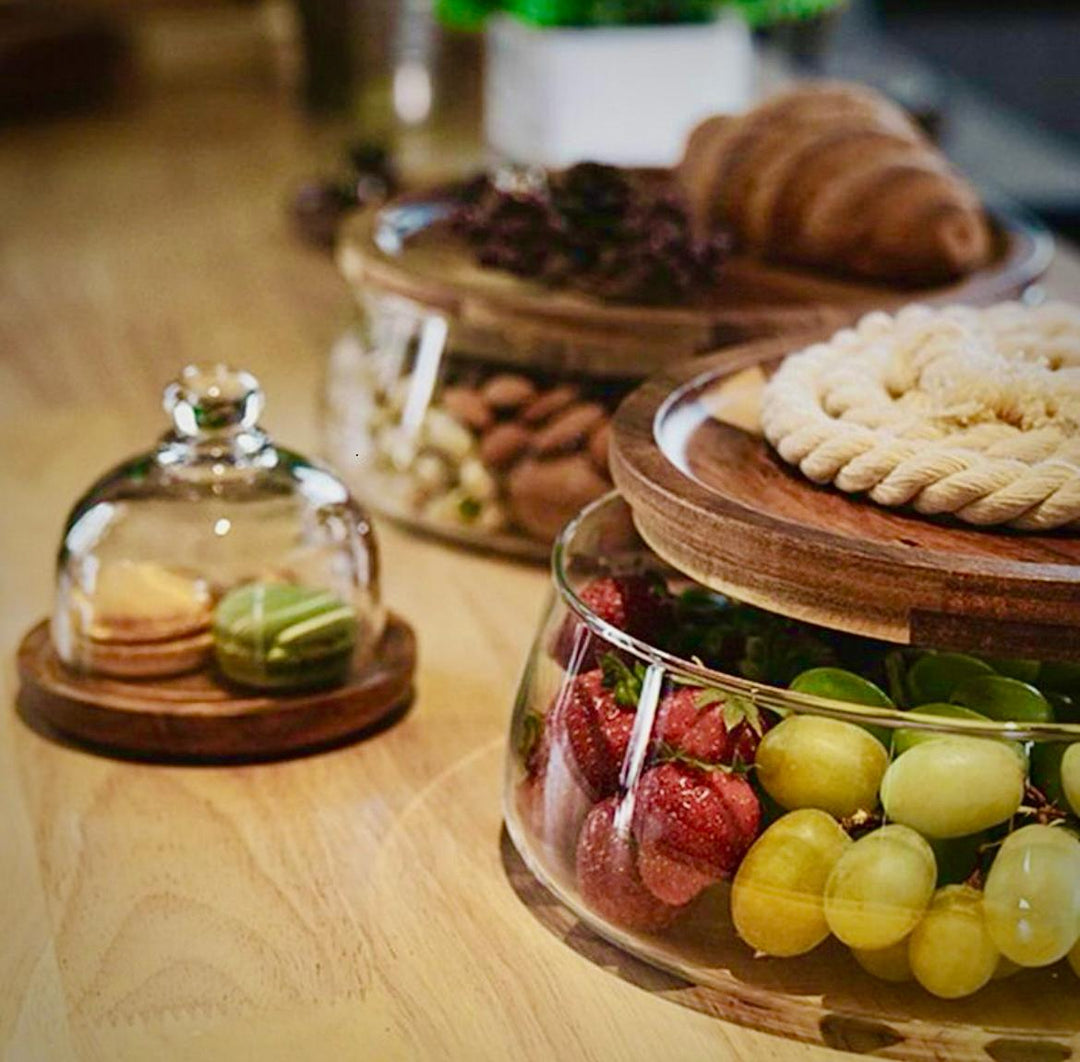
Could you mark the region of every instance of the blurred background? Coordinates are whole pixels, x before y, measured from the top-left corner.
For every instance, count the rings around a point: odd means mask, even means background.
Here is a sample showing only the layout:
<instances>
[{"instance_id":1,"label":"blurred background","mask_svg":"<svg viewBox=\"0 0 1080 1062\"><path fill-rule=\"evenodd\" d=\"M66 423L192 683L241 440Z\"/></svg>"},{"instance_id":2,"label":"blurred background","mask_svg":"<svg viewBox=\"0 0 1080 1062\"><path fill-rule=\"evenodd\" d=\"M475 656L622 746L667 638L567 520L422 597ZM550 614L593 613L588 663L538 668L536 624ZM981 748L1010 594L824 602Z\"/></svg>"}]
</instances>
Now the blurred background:
<instances>
[{"instance_id":1,"label":"blurred background","mask_svg":"<svg viewBox=\"0 0 1080 1062\"><path fill-rule=\"evenodd\" d=\"M299 191L298 211L316 215L336 201L379 190L386 178L409 184L461 173L496 155L514 154L515 130L539 142L524 95L540 91L553 109L551 83L580 105L607 90L626 97L634 79L593 59L594 81L569 84L559 61L506 23L536 27L695 23L702 17L700 0L521 0L501 16L487 0L386 0L88 0L59 4L0 0L0 117L9 127L48 126L91 112L122 118L161 101L218 93L265 99L267 122L294 114L313 135L305 142L315 183ZM1080 235L1080 65L1076 61L1080 7L1074 0L855 0L849 3L749 0L740 7L752 29L752 86L739 85L746 58L737 39L718 52L717 100L732 100L796 73L837 75L873 83L909 107L978 184L1024 203L1063 234ZM578 131L547 129L536 162L569 162L583 136L607 162L661 162L663 145L635 160L623 157L617 130L590 131L582 114ZM376 183L356 188L357 176L371 175Z\"/></svg>"}]
</instances>

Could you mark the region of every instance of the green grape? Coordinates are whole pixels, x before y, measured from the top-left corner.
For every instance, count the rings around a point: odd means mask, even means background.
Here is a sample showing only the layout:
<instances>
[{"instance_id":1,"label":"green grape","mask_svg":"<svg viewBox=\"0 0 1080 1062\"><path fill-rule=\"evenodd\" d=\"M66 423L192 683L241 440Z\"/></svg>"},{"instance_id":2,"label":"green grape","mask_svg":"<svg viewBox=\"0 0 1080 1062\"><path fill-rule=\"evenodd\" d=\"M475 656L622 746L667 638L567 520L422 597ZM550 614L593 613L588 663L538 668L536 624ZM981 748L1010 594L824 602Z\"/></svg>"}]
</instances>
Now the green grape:
<instances>
[{"instance_id":1,"label":"green grape","mask_svg":"<svg viewBox=\"0 0 1080 1062\"><path fill-rule=\"evenodd\" d=\"M1068 953L1067 960L1069 965L1077 976L1080 977L1080 940Z\"/></svg>"},{"instance_id":2,"label":"green grape","mask_svg":"<svg viewBox=\"0 0 1080 1062\"><path fill-rule=\"evenodd\" d=\"M801 672L792 682L790 688L796 691L846 702L879 707L894 707L892 700L874 683L850 671L832 667L820 667Z\"/></svg>"},{"instance_id":3,"label":"green grape","mask_svg":"<svg viewBox=\"0 0 1080 1062\"><path fill-rule=\"evenodd\" d=\"M907 684L910 703L915 706L948 701L956 688L969 679L976 676L994 674L991 666L981 660L958 653L938 653L928 652L915 661L907 673Z\"/></svg>"},{"instance_id":4,"label":"green grape","mask_svg":"<svg viewBox=\"0 0 1080 1062\"><path fill-rule=\"evenodd\" d=\"M786 809L819 808L839 818L876 807L878 789L888 763L887 753L883 745L864 729L854 724L812 715L791 715L766 733L759 744L755 759L757 777L766 792Z\"/></svg>"},{"instance_id":5,"label":"green grape","mask_svg":"<svg viewBox=\"0 0 1080 1062\"><path fill-rule=\"evenodd\" d=\"M1066 693L1045 689L1044 694L1051 705L1055 720L1062 722L1073 723L1080 722L1080 694Z\"/></svg>"},{"instance_id":6,"label":"green grape","mask_svg":"<svg viewBox=\"0 0 1080 1062\"><path fill-rule=\"evenodd\" d=\"M1080 743L1075 743L1066 747L1063 752L1060 763L1060 786L1064 796L1073 812L1080 816Z\"/></svg>"},{"instance_id":7,"label":"green grape","mask_svg":"<svg viewBox=\"0 0 1080 1062\"><path fill-rule=\"evenodd\" d=\"M911 714L932 716L936 718L951 719L966 719L988 721L987 717L966 707L949 703L929 703L913 709ZM892 746L894 755L898 756L916 745L925 741L937 739L943 736L940 731L901 728L894 731Z\"/></svg>"},{"instance_id":8,"label":"green grape","mask_svg":"<svg viewBox=\"0 0 1080 1062\"><path fill-rule=\"evenodd\" d=\"M930 839L929 843L934 853L938 871L937 885L958 884L967 880L978 865L981 850L992 838L990 831L982 831L975 834L947 839Z\"/></svg>"},{"instance_id":9,"label":"green grape","mask_svg":"<svg viewBox=\"0 0 1080 1062\"><path fill-rule=\"evenodd\" d=\"M894 649L884 653L883 667L890 697L897 706L905 706L909 705L906 678L907 663L905 655L902 651Z\"/></svg>"},{"instance_id":10,"label":"green grape","mask_svg":"<svg viewBox=\"0 0 1080 1062\"><path fill-rule=\"evenodd\" d=\"M790 690L839 701L875 707L895 708L888 695L872 682L853 672L833 667L818 667L801 672L791 683ZM885 746L889 746L889 735L887 730L867 724L860 724Z\"/></svg>"},{"instance_id":11,"label":"green grape","mask_svg":"<svg viewBox=\"0 0 1080 1062\"><path fill-rule=\"evenodd\" d=\"M908 954L914 978L927 990L940 998L952 999L970 995L990 981L999 963L999 954L985 923L981 893L967 885L949 885L935 892L928 911L910 936Z\"/></svg>"},{"instance_id":12,"label":"green grape","mask_svg":"<svg viewBox=\"0 0 1080 1062\"><path fill-rule=\"evenodd\" d=\"M1018 758L1005 744L995 740L944 735L937 740L920 743L891 763L881 783L882 804L889 819L911 827L928 838L953 838L975 833L1005 821L1018 811L1024 795L1025 772Z\"/></svg>"},{"instance_id":13,"label":"green grape","mask_svg":"<svg viewBox=\"0 0 1080 1062\"><path fill-rule=\"evenodd\" d=\"M897 983L909 981L913 978L908 952L909 946L906 938L884 948L872 950L852 948L852 955L862 968L875 977L881 980Z\"/></svg>"},{"instance_id":14,"label":"green grape","mask_svg":"<svg viewBox=\"0 0 1080 1062\"><path fill-rule=\"evenodd\" d=\"M874 950L888 947L905 938L917 924L934 893L937 871L933 853L928 843L914 830L900 824L890 824L863 836L844 851L834 867L826 885L824 900L825 915L830 929L839 940L853 948Z\"/></svg>"},{"instance_id":15,"label":"green grape","mask_svg":"<svg viewBox=\"0 0 1080 1062\"><path fill-rule=\"evenodd\" d=\"M1063 810L1068 810L1068 805L1064 785L1062 766L1064 756L1069 746L1061 743L1049 742L1033 743L1030 756L1031 768L1030 777L1031 783L1051 801Z\"/></svg>"},{"instance_id":16,"label":"green grape","mask_svg":"<svg viewBox=\"0 0 1080 1062\"><path fill-rule=\"evenodd\" d=\"M963 719L990 722L988 717L962 705L949 703L937 703L918 706L911 714L924 715L945 719ZM894 755L899 756L917 744L950 735L938 731L901 728L895 731L892 744ZM1027 755L1021 743L999 739L1018 756L1026 773L1028 764Z\"/></svg>"},{"instance_id":17,"label":"green grape","mask_svg":"<svg viewBox=\"0 0 1080 1062\"><path fill-rule=\"evenodd\" d=\"M1011 833L1003 843L987 876L984 894L984 908L988 928L999 952L1021 966L1044 966L1063 958L1076 943L1080 932L1080 842L1066 829L1034 824Z\"/></svg>"},{"instance_id":18,"label":"green grape","mask_svg":"<svg viewBox=\"0 0 1080 1062\"><path fill-rule=\"evenodd\" d=\"M1045 661L1041 666L1039 676L1040 685L1046 689L1065 694L1080 695L1080 662L1061 662Z\"/></svg>"},{"instance_id":19,"label":"green grape","mask_svg":"<svg viewBox=\"0 0 1080 1062\"><path fill-rule=\"evenodd\" d=\"M817 809L803 809L786 814L760 835L741 863L734 879L731 894L732 919L739 936L754 949L773 956L794 956L810 951L828 936L823 897L826 882L839 856L851 843L850 838L830 815Z\"/></svg>"},{"instance_id":20,"label":"green grape","mask_svg":"<svg viewBox=\"0 0 1080 1062\"><path fill-rule=\"evenodd\" d=\"M1051 722L1054 718L1053 710L1045 696L1036 688L1020 680L994 675L971 678L955 690L950 699L954 702L975 710L993 720L1021 722Z\"/></svg>"},{"instance_id":21,"label":"green grape","mask_svg":"<svg viewBox=\"0 0 1080 1062\"><path fill-rule=\"evenodd\" d=\"M989 664L996 673L1003 676L1034 684L1039 680L1041 667L1040 662L1036 660L1026 659L1000 658L985 657L985 662Z\"/></svg>"}]
</instances>

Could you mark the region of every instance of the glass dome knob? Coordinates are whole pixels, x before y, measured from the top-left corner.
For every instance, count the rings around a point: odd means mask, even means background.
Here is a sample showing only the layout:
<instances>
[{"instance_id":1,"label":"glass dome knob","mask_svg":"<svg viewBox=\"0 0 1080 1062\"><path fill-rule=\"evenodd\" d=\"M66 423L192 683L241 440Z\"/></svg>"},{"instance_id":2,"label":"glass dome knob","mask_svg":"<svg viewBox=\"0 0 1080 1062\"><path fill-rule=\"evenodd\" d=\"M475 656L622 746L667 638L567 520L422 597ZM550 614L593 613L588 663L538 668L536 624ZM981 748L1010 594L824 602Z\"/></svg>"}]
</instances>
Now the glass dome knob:
<instances>
[{"instance_id":1,"label":"glass dome knob","mask_svg":"<svg viewBox=\"0 0 1080 1062\"><path fill-rule=\"evenodd\" d=\"M255 429L264 405L264 396L256 378L251 374L219 363L211 365L190 365L183 369L178 379L168 385L164 393L164 407L172 417L178 436L189 438L214 433Z\"/></svg>"}]
</instances>

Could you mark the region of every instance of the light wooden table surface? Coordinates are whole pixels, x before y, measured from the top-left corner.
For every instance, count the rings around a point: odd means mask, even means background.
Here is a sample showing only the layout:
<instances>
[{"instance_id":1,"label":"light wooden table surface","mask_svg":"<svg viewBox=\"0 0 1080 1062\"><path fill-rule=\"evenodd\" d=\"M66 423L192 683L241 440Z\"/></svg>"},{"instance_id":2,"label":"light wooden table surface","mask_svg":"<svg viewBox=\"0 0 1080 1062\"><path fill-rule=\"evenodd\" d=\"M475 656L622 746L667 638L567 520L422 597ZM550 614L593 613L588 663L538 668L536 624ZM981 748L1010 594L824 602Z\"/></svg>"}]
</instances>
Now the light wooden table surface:
<instances>
[{"instance_id":1,"label":"light wooden table surface","mask_svg":"<svg viewBox=\"0 0 1080 1062\"><path fill-rule=\"evenodd\" d=\"M283 102L237 85L175 96L117 114L5 130L0 149L0 580L3 713L0 717L0 1042L8 1059L659 1059L821 1059L837 1054L726 1024L704 1012L693 990L630 959L555 916L550 901L529 880L501 834L500 785L504 736L520 666L547 591L546 572L456 552L381 525L387 602L413 620L421 643L418 695L410 713L393 729L356 746L286 763L225 769L165 768L117 762L49 744L16 719L13 653L20 634L49 609L54 552L67 507L101 470L151 441L165 425L157 403L162 384L192 359L224 359L255 371L269 391L268 426L298 448L317 449L318 396L323 354L348 315L348 299L329 262L293 239L283 208L288 187L339 142L306 129ZM1080 296L1080 267L1069 257L1056 268L1052 288Z\"/></svg>"}]
</instances>

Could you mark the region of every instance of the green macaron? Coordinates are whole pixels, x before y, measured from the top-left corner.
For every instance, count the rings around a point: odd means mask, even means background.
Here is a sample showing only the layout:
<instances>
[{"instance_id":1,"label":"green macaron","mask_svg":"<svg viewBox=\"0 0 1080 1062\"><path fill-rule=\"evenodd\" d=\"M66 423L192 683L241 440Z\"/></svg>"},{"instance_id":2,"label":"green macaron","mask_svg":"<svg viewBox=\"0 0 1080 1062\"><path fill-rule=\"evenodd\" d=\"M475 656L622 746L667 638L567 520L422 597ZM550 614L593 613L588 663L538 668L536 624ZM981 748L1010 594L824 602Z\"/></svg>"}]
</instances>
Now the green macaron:
<instances>
[{"instance_id":1,"label":"green macaron","mask_svg":"<svg viewBox=\"0 0 1080 1062\"><path fill-rule=\"evenodd\" d=\"M234 683L261 689L297 689L336 684L346 679L356 641L357 621L355 610L332 592L294 584L254 582L237 587L222 598L215 612L213 631L216 661L223 674Z\"/></svg>"}]
</instances>

